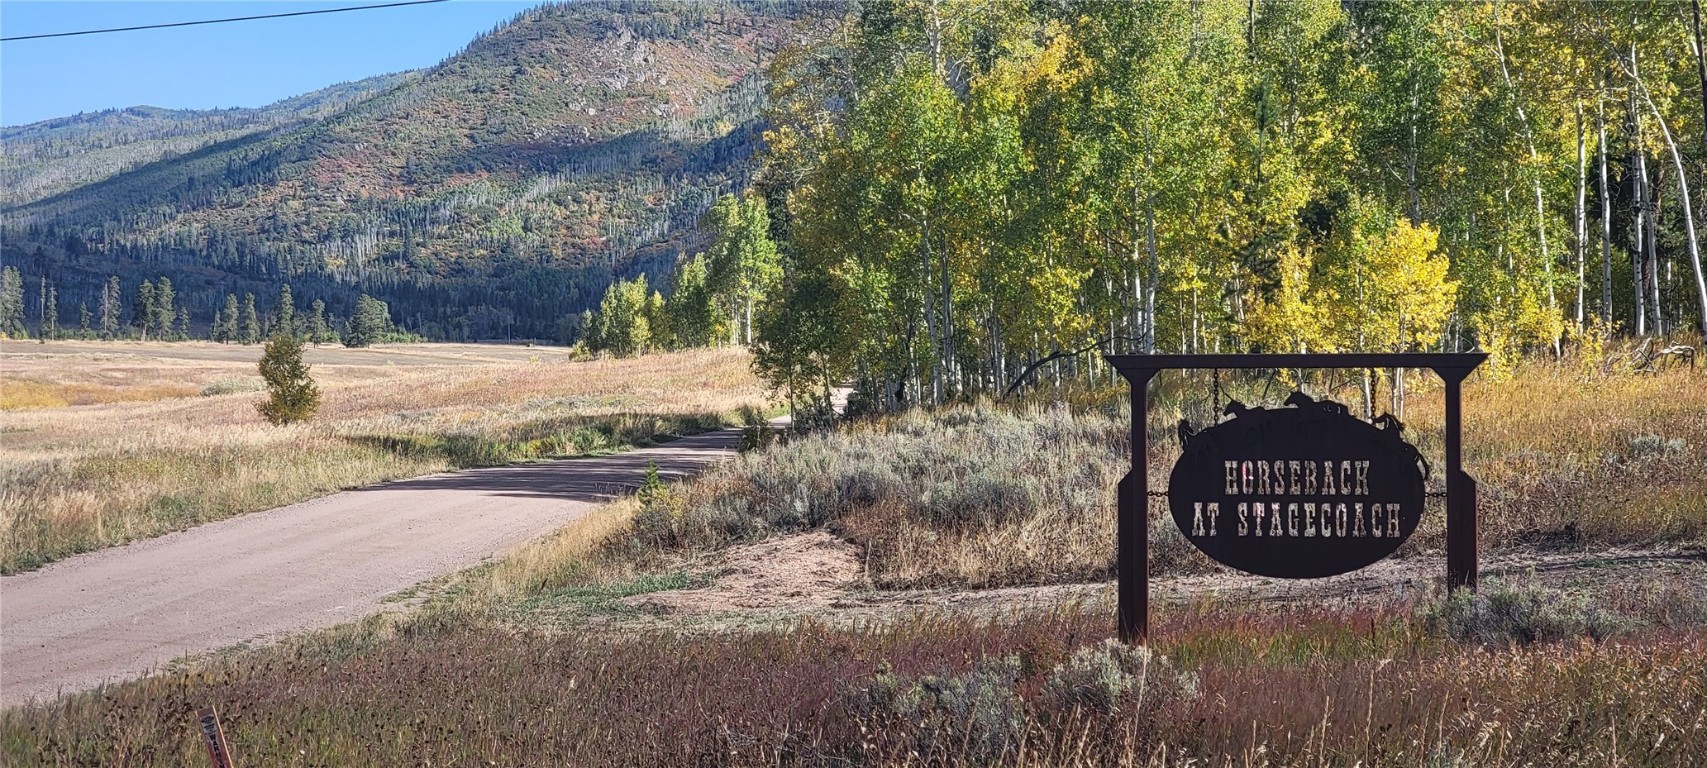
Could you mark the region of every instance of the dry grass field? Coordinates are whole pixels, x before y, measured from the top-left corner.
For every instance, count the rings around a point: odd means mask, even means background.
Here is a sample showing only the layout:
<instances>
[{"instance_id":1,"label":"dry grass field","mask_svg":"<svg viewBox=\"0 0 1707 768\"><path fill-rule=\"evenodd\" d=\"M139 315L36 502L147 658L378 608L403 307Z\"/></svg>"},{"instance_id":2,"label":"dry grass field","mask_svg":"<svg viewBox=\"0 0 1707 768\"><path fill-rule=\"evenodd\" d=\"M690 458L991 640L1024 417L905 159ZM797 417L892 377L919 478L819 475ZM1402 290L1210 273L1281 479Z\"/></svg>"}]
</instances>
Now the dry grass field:
<instances>
[{"instance_id":1,"label":"dry grass field","mask_svg":"<svg viewBox=\"0 0 1707 768\"><path fill-rule=\"evenodd\" d=\"M261 348L200 343L180 344L61 342L42 344L6 342L0 346L0 529L0 572L10 573L73 554L353 487L459 467L605 451L741 420L742 412L767 408L766 393L741 352L700 351L628 360L569 361L565 350L471 345L408 345L359 350L312 348L306 356L324 397L314 421L284 428L269 426L253 408L262 395L255 367Z\"/></svg>"}]
</instances>

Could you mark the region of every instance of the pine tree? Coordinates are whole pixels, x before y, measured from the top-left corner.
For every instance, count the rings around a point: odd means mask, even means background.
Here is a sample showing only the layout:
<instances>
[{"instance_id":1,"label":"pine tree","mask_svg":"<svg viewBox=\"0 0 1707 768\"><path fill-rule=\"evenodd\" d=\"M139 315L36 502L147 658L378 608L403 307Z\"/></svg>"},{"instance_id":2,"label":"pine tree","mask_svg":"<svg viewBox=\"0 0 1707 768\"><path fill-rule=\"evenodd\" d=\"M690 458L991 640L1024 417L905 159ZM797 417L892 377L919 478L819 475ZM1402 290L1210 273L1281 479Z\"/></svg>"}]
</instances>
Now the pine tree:
<instances>
[{"instance_id":1,"label":"pine tree","mask_svg":"<svg viewBox=\"0 0 1707 768\"><path fill-rule=\"evenodd\" d=\"M177 322L176 338L180 340L190 340L190 313L187 306L180 305L178 309Z\"/></svg>"},{"instance_id":2,"label":"pine tree","mask_svg":"<svg viewBox=\"0 0 1707 768\"><path fill-rule=\"evenodd\" d=\"M152 322L158 337L162 340L168 340L172 338L173 332L173 325L176 315L174 290L170 280L165 277L161 277L155 288L155 302Z\"/></svg>"},{"instance_id":3,"label":"pine tree","mask_svg":"<svg viewBox=\"0 0 1707 768\"><path fill-rule=\"evenodd\" d=\"M585 346L588 351L599 351L602 347L602 343L598 333L598 319L591 310L584 310L581 315L578 326L578 333L579 343Z\"/></svg>"},{"instance_id":4,"label":"pine tree","mask_svg":"<svg viewBox=\"0 0 1707 768\"><path fill-rule=\"evenodd\" d=\"M238 327L239 309L236 295L227 293L223 313L216 313L218 324L215 341L223 343L230 343L235 340L238 334Z\"/></svg>"},{"instance_id":5,"label":"pine tree","mask_svg":"<svg viewBox=\"0 0 1707 768\"><path fill-rule=\"evenodd\" d=\"M100 329L104 338L113 338L118 332L123 308L120 282L118 276L111 276L104 287L99 307L100 317Z\"/></svg>"},{"instance_id":6,"label":"pine tree","mask_svg":"<svg viewBox=\"0 0 1707 768\"><path fill-rule=\"evenodd\" d=\"M146 341L153 320L157 312L155 294L155 288L151 281L144 280L138 288L136 304L131 323L140 331L142 340Z\"/></svg>"},{"instance_id":7,"label":"pine tree","mask_svg":"<svg viewBox=\"0 0 1707 768\"><path fill-rule=\"evenodd\" d=\"M0 270L0 334L17 339L28 338L25 322L24 289L21 275L15 267L7 266Z\"/></svg>"},{"instance_id":8,"label":"pine tree","mask_svg":"<svg viewBox=\"0 0 1707 768\"><path fill-rule=\"evenodd\" d=\"M255 407L273 425L284 425L311 418L319 406L319 392L302 357L302 342L294 335L281 327L267 341L259 366L259 371L267 386L269 397Z\"/></svg>"},{"instance_id":9,"label":"pine tree","mask_svg":"<svg viewBox=\"0 0 1707 768\"><path fill-rule=\"evenodd\" d=\"M48 284L44 277L42 282L43 290L43 307L40 328L41 340L58 339L58 323L57 292L56 287Z\"/></svg>"},{"instance_id":10,"label":"pine tree","mask_svg":"<svg viewBox=\"0 0 1707 768\"><path fill-rule=\"evenodd\" d=\"M315 299L311 304L307 327L308 339L316 346L331 340L325 314L325 303L319 299Z\"/></svg>"},{"instance_id":11,"label":"pine tree","mask_svg":"<svg viewBox=\"0 0 1707 768\"><path fill-rule=\"evenodd\" d=\"M358 297L355 312L350 319L342 341L346 347L365 347L382 340L385 335L391 332L392 326L388 304L365 294Z\"/></svg>"},{"instance_id":12,"label":"pine tree","mask_svg":"<svg viewBox=\"0 0 1707 768\"><path fill-rule=\"evenodd\" d=\"M90 338L92 334L91 321L92 323L92 315L85 302L79 302L79 317L80 323L79 334L79 338L86 339Z\"/></svg>"},{"instance_id":13,"label":"pine tree","mask_svg":"<svg viewBox=\"0 0 1707 768\"><path fill-rule=\"evenodd\" d=\"M281 289L276 310L277 328L276 333L280 331L293 334L297 333L294 302L289 284L283 284Z\"/></svg>"},{"instance_id":14,"label":"pine tree","mask_svg":"<svg viewBox=\"0 0 1707 768\"><path fill-rule=\"evenodd\" d=\"M260 340L261 332L255 304L255 296L251 293L246 293L244 301L241 324L238 333L239 342L246 345L255 343Z\"/></svg>"}]
</instances>

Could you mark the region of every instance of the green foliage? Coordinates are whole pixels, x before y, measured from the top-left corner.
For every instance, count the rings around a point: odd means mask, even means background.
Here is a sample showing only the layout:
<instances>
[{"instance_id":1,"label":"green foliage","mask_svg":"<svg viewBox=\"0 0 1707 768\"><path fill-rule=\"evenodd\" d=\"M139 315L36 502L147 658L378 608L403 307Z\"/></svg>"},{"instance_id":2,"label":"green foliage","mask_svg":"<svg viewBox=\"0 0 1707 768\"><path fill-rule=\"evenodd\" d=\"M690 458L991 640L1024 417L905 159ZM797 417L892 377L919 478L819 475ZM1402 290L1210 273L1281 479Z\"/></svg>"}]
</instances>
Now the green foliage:
<instances>
[{"instance_id":1,"label":"green foliage","mask_svg":"<svg viewBox=\"0 0 1707 768\"><path fill-rule=\"evenodd\" d=\"M727 194L718 199L706 216L711 243L706 255L706 285L721 301L726 316L730 318L730 344L753 342L753 307L773 290L781 275L778 250L769 233L770 222L763 197L750 193L742 196Z\"/></svg>"},{"instance_id":2,"label":"green foliage","mask_svg":"<svg viewBox=\"0 0 1707 768\"><path fill-rule=\"evenodd\" d=\"M248 392L261 391L267 389L267 383L263 380L233 377L221 377L210 382L201 389L200 396L207 397Z\"/></svg>"},{"instance_id":3,"label":"green foliage","mask_svg":"<svg viewBox=\"0 0 1707 768\"><path fill-rule=\"evenodd\" d=\"M608 288L600 304L598 313L591 318L591 330L583 334L591 351L607 351L618 357L631 357L641 354L653 345L652 320L662 314L662 300L648 290L646 278L643 273L632 280L619 280Z\"/></svg>"},{"instance_id":4,"label":"green foliage","mask_svg":"<svg viewBox=\"0 0 1707 768\"><path fill-rule=\"evenodd\" d=\"M326 317L324 300L316 299L310 304L310 312L304 329L309 341L317 346L323 343L330 343L336 340L336 336L332 331Z\"/></svg>"},{"instance_id":5,"label":"green foliage","mask_svg":"<svg viewBox=\"0 0 1707 768\"><path fill-rule=\"evenodd\" d=\"M240 324L235 334L240 344L253 344L260 340L261 334L260 322L256 308L254 294L245 294Z\"/></svg>"},{"instance_id":6,"label":"green foliage","mask_svg":"<svg viewBox=\"0 0 1707 768\"><path fill-rule=\"evenodd\" d=\"M386 303L370 296L364 294L357 299L355 312L350 318L342 335L342 343L347 347L366 347L382 341L394 331L389 308Z\"/></svg>"},{"instance_id":7,"label":"green foliage","mask_svg":"<svg viewBox=\"0 0 1707 768\"><path fill-rule=\"evenodd\" d=\"M870 579L882 587L927 587L951 584L990 586L1105 578L1109 574L1113 499L1106 491L1127 471L1124 422L1098 415L1075 416L1064 409L1015 411L985 407L965 407L931 413L913 412L868 427L793 436L784 450L755 449L712 471L706 482L694 485L671 513L651 518L634 533L643 548L657 550L710 547L828 525L867 548ZM1178 569L1193 549L1169 526L1153 526L1152 558L1158 570ZM951 542L964 543L973 554L961 559ZM1042 454L1032 449L1040 444L1052 447Z\"/></svg>"},{"instance_id":8,"label":"green foliage","mask_svg":"<svg viewBox=\"0 0 1707 768\"><path fill-rule=\"evenodd\" d=\"M320 393L310 375L309 368L302 360L302 342L296 335L282 330L269 338L258 366L259 372L267 387L268 398L256 405L258 412L274 425L286 425L312 418L320 403Z\"/></svg>"},{"instance_id":9,"label":"green foliage","mask_svg":"<svg viewBox=\"0 0 1707 768\"><path fill-rule=\"evenodd\" d=\"M152 282L145 280L139 285L132 323L145 341L148 337L159 311L156 301L156 290Z\"/></svg>"},{"instance_id":10,"label":"green foliage","mask_svg":"<svg viewBox=\"0 0 1707 768\"><path fill-rule=\"evenodd\" d=\"M100 317L100 329L103 337L112 338L117 334L120 326L120 319L123 313L123 299L120 282L118 276L110 276L103 288L100 299L99 309Z\"/></svg>"},{"instance_id":11,"label":"green foliage","mask_svg":"<svg viewBox=\"0 0 1707 768\"><path fill-rule=\"evenodd\" d=\"M19 339L28 338L25 316L23 281L19 271L13 266L0 267L0 333L10 338Z\"/></svg>"},{"instance_id":12,"label":"green foliage","mask_svg":"<svg viewBox=\"0 0 1707 768\"><path fill-rule=\"evenodd\" d=\"M173 324L177 316L175 305L176 294L169 278L161 277L155 286L149 311L149 316L145 322L159 340L171 340L174 336Z\"/></svg>"},{"instance_id":13,"label":"green foliage","mask_svg":"<svg viewBox=\"0 0 1707 768\"><path fill-rule=\"evenodd\" d=\"M757 345L767 380L792 392L860 378L877 410L1001 393L1039 358L1064 357L1041 371L1054 381L1099 379L1098 352L1488 350L1507 363L1525 351L1556 346L1572 306L1590 314L1591 251L1586 167L1595 104L1609 112L1612 176L1638 174L1644 154L1700 151L1640 122L1693 123L1700 117L1681 97L1648 105L1630 94L1698 92L1692 63L1658 54L1655 46L1691 44L1684 17L1645 7L1623 16L1593 5L1303 2L1213 2L1088 3L1065 12L1052 5L899 2L863 6L844 17L838 38L776 56L760 186L785 258L775 317L760 322ZM1671 328L1696 323L1707 308L1707 292L1674 275L1657 293ZM1691 217L1679 194L1656 220L1694 271ZM1634 226L1622 212L1607 223L1621 276L1645 256L1622 251ZM1620 307L1636 293L1627 279L1604 289ZM812 373L813 360L835 361L849 370Z\"/></svg>"},{"instance_id":14,"label":"green foliage","mask_svg":"<svg viewBox=\"0 0 1707 768\"><path fill-rule=\"evenodd\" d=\"M230 343L237 340L239 335L238 327L239 309L236 294L227 294L222 311L216 311L211 336L213 341L224 343Z\"/></svg>"},{"instance_id":15,"label":"green foliage","mask_svg":"<svg viewBox=\"0 0 1707 768\"><path fill-rule=\"evenodd\" d=\"M49 285L45 279L41 283L41 304L43 308L41 320L38 330L38 334L41 339L59 339L57 297L57 291L55 287Z\"/></svg>"},{"instance_id":16,"label":"green foliage","mask_svg":"<svg viewBox=\"0 0 1707 768\"><path fill-rule=\"evenodd\" d=\"M275 313L273 333L299 334L298 322L296 318L294 300L291 293L290 285L286 283L281 286Z\"/></svg>"},{"instance_id":17,"label":"green foliage","mask_svg":"<svg viewBox=\"0 0 1707 768\"><path fill-rule=\"evenodd\" d=\"M686 260L678 266L672 279L670 295L665 301L665 309L674 343L678 347L687 348L711 346L719 340L718 331L722 321L710 282L706 256L701 254Z\"/></svg>"}]
</instances>

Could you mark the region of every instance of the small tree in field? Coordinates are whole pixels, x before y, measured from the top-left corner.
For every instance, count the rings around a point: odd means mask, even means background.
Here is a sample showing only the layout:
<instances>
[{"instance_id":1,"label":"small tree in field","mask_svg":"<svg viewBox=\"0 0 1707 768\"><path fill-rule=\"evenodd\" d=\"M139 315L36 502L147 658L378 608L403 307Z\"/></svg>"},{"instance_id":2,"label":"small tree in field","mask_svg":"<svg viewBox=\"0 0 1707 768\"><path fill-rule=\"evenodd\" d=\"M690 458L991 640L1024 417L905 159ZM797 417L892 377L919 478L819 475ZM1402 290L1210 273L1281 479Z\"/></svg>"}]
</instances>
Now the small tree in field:
<instances>
[{"instance_id":1,"label":"small tree in field","mask_svg":"<svg viewBox=\"0 0 1707 768\"><path fill-rule=\"evenodd\" d=\"M318 407L320 394L309 373L308 366L302 362L302 342L295 334L281 328L267 341L259 365L259 372L265 381L269 394L268 399L257 404L257 410L275 426L310 419Z\"/></svg>"}]
</instances>

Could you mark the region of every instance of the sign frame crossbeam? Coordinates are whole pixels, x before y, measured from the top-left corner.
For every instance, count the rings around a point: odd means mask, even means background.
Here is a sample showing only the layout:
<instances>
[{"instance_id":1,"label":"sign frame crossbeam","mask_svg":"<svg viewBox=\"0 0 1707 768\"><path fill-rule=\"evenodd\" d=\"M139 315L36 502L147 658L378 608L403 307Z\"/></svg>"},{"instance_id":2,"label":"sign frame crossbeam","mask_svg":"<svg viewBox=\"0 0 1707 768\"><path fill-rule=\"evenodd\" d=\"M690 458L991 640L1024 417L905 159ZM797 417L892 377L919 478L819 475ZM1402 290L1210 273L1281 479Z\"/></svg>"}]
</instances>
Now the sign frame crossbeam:
<instances>
[{"instance_id":1,"label":"sign frame crossbeam","mask_svg":"<svg viewBox=\"0 0 1707 768\"><path fill-rule=\"evenodd\" d=\"M1481 352L1464 353L1360 353L1104 355L1104 359L1130 384L1132 467L1118 485L1117 551L1119 634L1124 642L1142 644L1148 640L1148 530L1149 524L1148 385L1162 370L1428 368L1440 376L1445 388L1445 469L1447 532L1447 589L1477 589L1477 550L1476 481L1462 470L1462 382L1489 357Z\"/></svg>"}]
</instances>

